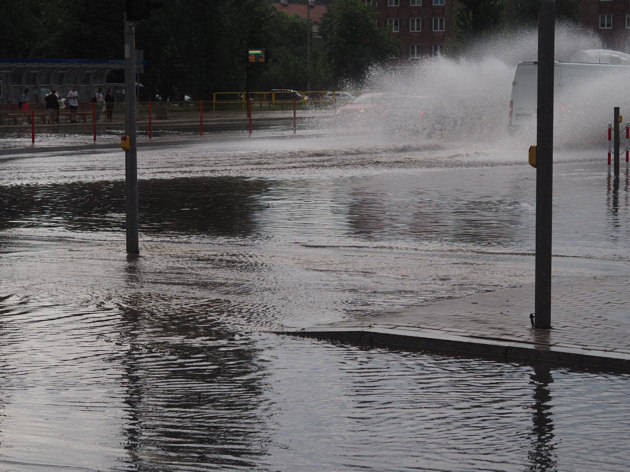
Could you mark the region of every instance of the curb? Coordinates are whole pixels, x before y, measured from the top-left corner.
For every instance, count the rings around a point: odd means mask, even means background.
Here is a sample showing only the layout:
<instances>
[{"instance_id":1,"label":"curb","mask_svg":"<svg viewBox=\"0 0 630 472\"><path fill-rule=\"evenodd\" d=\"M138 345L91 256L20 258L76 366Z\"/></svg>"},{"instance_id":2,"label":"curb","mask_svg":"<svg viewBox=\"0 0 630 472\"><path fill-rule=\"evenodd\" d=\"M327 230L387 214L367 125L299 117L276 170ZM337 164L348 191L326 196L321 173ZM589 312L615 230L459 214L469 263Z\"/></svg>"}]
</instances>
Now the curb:
<instances>
[{"instance_id":1,"label":"curb","mask_svg":"<svg viewBox=\"0 0 630 472\"><path fill-rule=\"evenodd\" d=\"M489 359L508 362L535 364L541 363L580 369L621 373L630 373L630 357L626 355L607 351L561 348L535 344L503 341L498 339L471 338L463 336L454 336L435 331L431 333L425 330L415 330L376 328L364 329L326 328L315 328L296 331L273 331L277 334L330 341L367 347L378 347L414 351L422 351Z\"/></svg>"}]
</instances>

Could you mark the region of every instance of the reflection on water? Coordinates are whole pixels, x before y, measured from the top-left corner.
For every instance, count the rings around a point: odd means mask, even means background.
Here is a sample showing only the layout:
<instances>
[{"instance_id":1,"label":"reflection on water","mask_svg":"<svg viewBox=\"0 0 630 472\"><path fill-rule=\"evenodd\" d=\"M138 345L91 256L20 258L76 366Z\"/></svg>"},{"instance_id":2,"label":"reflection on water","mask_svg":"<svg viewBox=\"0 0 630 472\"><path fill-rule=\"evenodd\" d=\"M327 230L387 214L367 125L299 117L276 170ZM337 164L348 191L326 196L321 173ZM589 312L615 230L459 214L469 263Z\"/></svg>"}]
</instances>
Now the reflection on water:
<instances>
[{"instance_id":1,"label":"reflection on water","mask_svg":"<svg viewBox=\"0 0 630 472\"><path fill-rule=\"evenodd\" d=\"M245 235L253 231L252 213L257 207L255 197L265 190L266 183L259 181L228 178L184 178L165 180L139 181L140 207L143 232L189 233ZM120 231L124 224L125 186L124 182L76 182L38 186L0 187L0 198L7 203L0 211L0 223L6 228L16 226L42 226L63 227L70 231Z\"/></svg>"},{"instance_id":2,"label":"reflection on water","mask_svg":"<svg viewBox=\"0 0 630 472\"><path fill-rule=\"evenodd\" d=\"M550 403L551 397L550 384L554 382L549 368L542 366L535 366L531 378L534 389L532 411L533 431L535 436L529 456L531 463L529 470L534 471L544 470L545 471L557 470L557 459L555 453L556 446L554 437L553 414L552 408Z\"/></svg>"},{"instance_id":3,"label":"reflection on water","mask_svg":"<svg viewBox=\"0 0 630 472\"><path fill-rule=\"evenodd\" d=\"M72 164L56 154L36 161L12 161L12 173L20 175L20 164L56 172L54 178L4 180L0 190L0 376L0 470L190 470L295 471L347 470L386 471L417 470L625 470L630 457L626 447L630 422L627 391L630 378L421 354L372 350L266 335L267 328L310 325L445 297L531 282L535 176L526 165L445 165L389 171L347 172L344 153L321 153L326 172L237 177L204 175L202 164L190 170L191 177L168 174L182 164L181 155L166 156L152 176L140 181L141 257L126 259L124 252L124 184L110 175L103 179L72 179ZM591 270L591 259L604 264L595 270L626 270L616 259L627 247L627 186L606 190L605 173L589 163L559 166L555 251L558 271ZM255 158L266 166L292 166L301 153L284 150L281 156L260 151ZM97 170L111 164L93 159L88 164ZM308 157L311 170L319 156L314 150ZM206 162L208 157L193 155L189 161ZM620 237L609 237L613 226Z\"/></svg>"}]
</instances>

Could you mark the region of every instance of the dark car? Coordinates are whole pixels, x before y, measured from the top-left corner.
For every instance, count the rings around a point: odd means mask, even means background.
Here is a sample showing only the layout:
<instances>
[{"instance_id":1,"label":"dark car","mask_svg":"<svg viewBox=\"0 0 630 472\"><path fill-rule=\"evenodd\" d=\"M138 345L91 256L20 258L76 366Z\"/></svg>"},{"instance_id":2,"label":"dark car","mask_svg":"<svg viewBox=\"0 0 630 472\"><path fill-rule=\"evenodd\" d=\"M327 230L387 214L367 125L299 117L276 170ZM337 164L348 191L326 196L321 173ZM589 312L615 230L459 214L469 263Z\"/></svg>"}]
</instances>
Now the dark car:
<instances>
[{"instance_id":1,"label":"dark car","mask_svg":"<svg viewBox=\"0 0 630 472\"><path fill-rule=\"evenodd\" d=\"M349 103L337 109L336 116L338 124L345 125L373 125L379 123L386 113L387 107L387 94L383 93L367 93L361 95Z\"/></svg>"},{"instance_id":2,"label":"dark car","mask_svg":"<svg viewBox=\"0 0 630 472\"><path fill-rule=\"evenodd\" d=\"M308 100L308 97L300 92L290 89L272 89L272 100L276 102L291 102L291 104L294 100L297 102L303 102Z\"/></svg>"}]
</instances>

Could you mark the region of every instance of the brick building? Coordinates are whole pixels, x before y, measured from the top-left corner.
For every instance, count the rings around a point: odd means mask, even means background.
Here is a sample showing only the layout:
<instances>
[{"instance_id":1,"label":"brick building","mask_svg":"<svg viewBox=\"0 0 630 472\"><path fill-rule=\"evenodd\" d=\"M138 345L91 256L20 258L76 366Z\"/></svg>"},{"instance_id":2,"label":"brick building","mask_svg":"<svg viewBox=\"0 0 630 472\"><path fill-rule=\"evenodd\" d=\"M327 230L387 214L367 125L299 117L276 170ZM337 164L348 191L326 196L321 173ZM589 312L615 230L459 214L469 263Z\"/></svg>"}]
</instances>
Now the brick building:
<instances>
[{"instance_id":1,"label":"brick building","mask_svg":"<svg viewBox=\"0 0 630 472\"><path fill-rule=\"evenodd\" d=\"M630 53L630 3L626 0L581 0L579 7L579 17L580 23L598 33L602 41L603 48L615 50Z\"/></svg>"},{"instance_id":2,"label":"brick building","mask_svg":"<svg viewBox=\"0 0 630 472\"><path fill-rule=\"evenodd\" d=\"M425 56L437 55L442 53L449 39L453 37L455 30L455 15L460 2L456 0L362 0L367 3L375 5L379 15L378 21L380 26L390 25L393 33L402 43L397 59L404 61L419 59ZM578 9L578 20L580 24L599 34L604 48L630 53L630 0L581 0ZM277 9L306 18L306 0L280 0L272 3ZM317 33L319 22L332 0L315 0L314 7L310 11L315 41L319 39ZM507 11L511 10L509 6L512 0L508 0ZM292 1L300 2L294 5Z\"/></svg>"},{"instance_id":3,"label":"brick building","mask_svg":"<svg viewBox=\"0 0 630 472\"><path fill-rule=\"evenodd\" d=\"M399 59L404 61L418 59L428 55L438 55L443 52L443 48L454 30L454 5L457 0L377 0L377 7L379 14L379 24L390 26L394 35L398 37L402 44L399 55Z\"/></svg>"}]
</instances>

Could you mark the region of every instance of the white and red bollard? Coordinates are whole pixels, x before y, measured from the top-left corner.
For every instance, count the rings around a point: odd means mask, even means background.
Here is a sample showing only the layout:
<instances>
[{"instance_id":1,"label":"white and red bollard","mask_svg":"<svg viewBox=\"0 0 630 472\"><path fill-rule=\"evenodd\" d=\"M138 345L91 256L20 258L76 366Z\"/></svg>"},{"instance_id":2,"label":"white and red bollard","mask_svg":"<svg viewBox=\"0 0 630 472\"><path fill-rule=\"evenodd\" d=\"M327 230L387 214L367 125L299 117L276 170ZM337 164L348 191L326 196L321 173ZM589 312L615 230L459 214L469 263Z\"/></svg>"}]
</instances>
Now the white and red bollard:
<instances>
[{"instance_id":1,"label":"white and red bollard","mask_svg":"<svg viewBox=\"0 0 630 472\"><path fill-rule=\"evenodd\" d=\"M630 142L628 142L626 146L626 163L630 163ZM630 140L630 124L628 121L626 124L626 130L625 137L626 135L626 140Z\"/></svg>"},{"instance_id":2,"label":"white and red bollard","mask_svg":"<svg viewBox=\"0 0 630 472\"><path fill-rule=\"evenodd\" d=\"M612 123L609 123L608 126L608 166L612 165L611 164L612 152Z\"/></svg>"}]
</instances>

